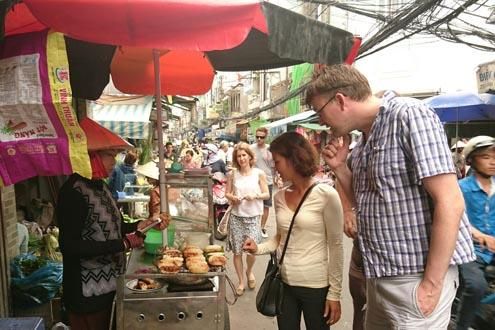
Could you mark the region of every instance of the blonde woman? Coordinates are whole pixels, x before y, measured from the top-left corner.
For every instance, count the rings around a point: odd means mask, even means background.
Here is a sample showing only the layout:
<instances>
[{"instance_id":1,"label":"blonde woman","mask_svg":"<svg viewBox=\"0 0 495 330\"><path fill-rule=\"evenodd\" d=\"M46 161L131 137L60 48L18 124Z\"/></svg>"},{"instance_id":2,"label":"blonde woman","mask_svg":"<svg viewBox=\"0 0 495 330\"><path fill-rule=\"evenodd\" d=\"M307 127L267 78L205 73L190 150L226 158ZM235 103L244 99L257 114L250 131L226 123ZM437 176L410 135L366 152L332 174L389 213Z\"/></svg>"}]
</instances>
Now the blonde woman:
<instances>
[{"instance_id":1,"label":"blonde woman","mask_svg":"<svg viewBox=\"0 0 495 330\"><path fill-rule=\"evenodd\" d=\"M265 175L261 170L253 167L255 160L254 154L247 143L239 143L235 148L233 154L233 163L235 168L229 175L226 190L226 197L232 206L230 222L230 228L228 241L231 249L234 255L234 265L238 279L238 286L236 292L239 296L243 294L245 289L244 282L244 267L242 258L243 254L242 246L244 241L249 238L258 243L261 241L261 236L260 219L263 212L263 200L270 198ZM246 257L246 274L248 287L253 290L256 285L256 280L252 271L256 256L248 254Z\"/></svg>"}]
</instances>

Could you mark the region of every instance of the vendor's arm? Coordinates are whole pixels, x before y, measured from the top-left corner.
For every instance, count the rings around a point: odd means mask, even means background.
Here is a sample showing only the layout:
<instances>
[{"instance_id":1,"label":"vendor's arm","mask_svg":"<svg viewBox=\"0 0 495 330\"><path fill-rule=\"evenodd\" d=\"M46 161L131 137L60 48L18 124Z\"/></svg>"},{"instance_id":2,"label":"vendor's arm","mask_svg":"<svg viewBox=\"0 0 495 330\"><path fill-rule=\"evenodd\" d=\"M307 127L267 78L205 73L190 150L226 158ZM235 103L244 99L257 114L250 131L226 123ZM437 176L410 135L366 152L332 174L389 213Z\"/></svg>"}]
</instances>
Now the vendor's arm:
<instances>
[{"instance_id":1,"label":"vendor's arm","mask_svg":"<svg viewBox=\"0 0 495 330\"><path fill-rule=\"evenodd\" d=\"M153 188L150 192L150 200L148 205L149 209L149 213L150 217L160 214L161 209L160 206L161 201L160 200L160 194L159 189Z\"/></svg>"},{"instance_id":2,"label":"vendor's arm","mask_svg":"<svg viewBox=\"0 0 495 330\"><path fill-rule=\"evenodd\" d=\"M57 217L60 229L60 248L64 255L64 258L71 257L83 258L115 253L124 251L125 247L123 239L116 239L103 241L83 240L81 235L88 212L88 207L80 193L72 189L61 190L57 206ZM134 223L134 228L138 225Z\"/></svg>"}]
</instances>

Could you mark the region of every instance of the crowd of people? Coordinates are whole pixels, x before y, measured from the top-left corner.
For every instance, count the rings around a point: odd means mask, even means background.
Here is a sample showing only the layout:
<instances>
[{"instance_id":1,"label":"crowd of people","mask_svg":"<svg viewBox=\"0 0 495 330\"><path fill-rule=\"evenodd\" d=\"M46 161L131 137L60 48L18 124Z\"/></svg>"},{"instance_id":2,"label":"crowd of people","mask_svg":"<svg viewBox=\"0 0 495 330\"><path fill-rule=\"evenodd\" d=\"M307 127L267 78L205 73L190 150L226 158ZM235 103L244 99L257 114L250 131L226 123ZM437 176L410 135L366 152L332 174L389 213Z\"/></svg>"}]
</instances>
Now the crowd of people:
<instances>
[{"instance_id":1,"label":"crowd of people","mask_svg":"<svg viewBox=\"0 0 495 330\"><path fill-rule=\"evenodd\" d=\"M227 175L226 196L231 206L227 249L232 251L237 280L236 295L242 297L246 288L254 290L258 283L252 271L257 255L283 251L287 241L286 254L280 271L284 285L283 313L277 317L278 329L300 329L302 315L307 329L328 329L340 319L343 272L343 234L354 239L351 261L348 272L349 285L354 307L353 329L447 329L451 320L451 307L456 294L460 299L456 313L456 329L469 329L488 287L483 273L486 267L495 264L495 138L480 136L449 146L442 124L434 111L419 100L398 96L394 91L385 91L381 97L373 95L366 77L352 66L336 65L319 69L307 87L306 102L318 115L320 123L331 127L331 138L320 152L301 135L294 132L283 133L268 144L268 129L256 128L254 144L204 141L194 146L185 141L179 148L168 142L166 146L166 160L180 163L185 170L208 166L211 174L219 172ZM57 206L61 235L60 240L64 261L64 301L75 329L108 321L111 302L115 293L115 280L122 268L124 250L142 245L142 238L134 233L158 215L162 220L158 228L165 229L170 217L159 208L158 169L155 161L141 166L137 170L153 186L149 218L134 225L124 224L114 194L136 177L133 171L136 154L128 151L123 163L115 168L115 157L119 151L110 147L103 150L90 150L93 178L88 180L74 173L62 188ZM335 176L335 186L317 182L320 161L324 161ZM265 228L273 198L276 234L269 238ZM360 139L350 147L349 133L354 130L362 131ZM288 241L288 230L298 204L293 227ZM284 186L275 184L274 198L271 193L278 177ZM111 177L109 187L102 179Z\"/></svg>"}]
</instances>

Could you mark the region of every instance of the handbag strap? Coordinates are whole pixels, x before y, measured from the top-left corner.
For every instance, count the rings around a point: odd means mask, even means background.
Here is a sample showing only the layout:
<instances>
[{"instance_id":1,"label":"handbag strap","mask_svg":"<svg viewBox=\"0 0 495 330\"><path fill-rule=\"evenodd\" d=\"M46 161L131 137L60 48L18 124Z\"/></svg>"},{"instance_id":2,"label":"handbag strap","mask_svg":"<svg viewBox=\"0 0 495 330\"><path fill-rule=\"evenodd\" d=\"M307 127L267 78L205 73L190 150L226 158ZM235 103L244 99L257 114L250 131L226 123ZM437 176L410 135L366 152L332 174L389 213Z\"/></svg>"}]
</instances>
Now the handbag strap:
<instances>
[{"instance_id":1,"label":"handbag strap","mask_svg":"<svg viewBox=\"0 0 495 330\"><path fill-rule=\"evenodd\" d=\"M279 263L278 262L279 267L282 264L286 251L291 232L294 224L295 218L297 215L300 209L306 198L311 191L318 183L319 182L314 182L306 191L303 196L296 209L292 218L284 246Z\"/></svg>"}]
</instances>

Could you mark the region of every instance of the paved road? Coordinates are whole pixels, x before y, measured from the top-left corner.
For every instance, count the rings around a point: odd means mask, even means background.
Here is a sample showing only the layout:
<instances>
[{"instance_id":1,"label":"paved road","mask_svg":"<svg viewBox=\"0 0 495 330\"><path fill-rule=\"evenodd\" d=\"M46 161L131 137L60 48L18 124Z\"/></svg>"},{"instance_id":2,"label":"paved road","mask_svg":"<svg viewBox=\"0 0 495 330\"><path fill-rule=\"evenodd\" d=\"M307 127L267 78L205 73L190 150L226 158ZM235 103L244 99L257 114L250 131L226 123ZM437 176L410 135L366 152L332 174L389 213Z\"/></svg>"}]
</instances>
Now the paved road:
<instances>
[{"instance_id":1,"label":"paved road","mask_svg":"<svg viewBox=\"0 0 495 330\"><path fill-rule=\"evenodd\" d=\"M231 330L268 330L277 329L276 319L263 316L256 311L255 302L255 298L257 289L253 290L246 289L244 295L239 298L235 305L230 307ZM332 330L352 329L352 303L348 288L348 280L347 273L352 247L352 241L346 237L344 241L344 277L342 307L342 318L337 324L331 327ZM259 256L254 267L254 271L258 284L262 281L268 260L268 256ZM234 284L237 285L237 277L233 265L232 258L230 255L227 271ZM272 208L267 227L269 235L273 236L275 232L275 220ZM233 297L232 293L228 288L228 297L230 301ZM305 329L304 324L302 324L301 329Z\"/></svg>"}]
</instances>

